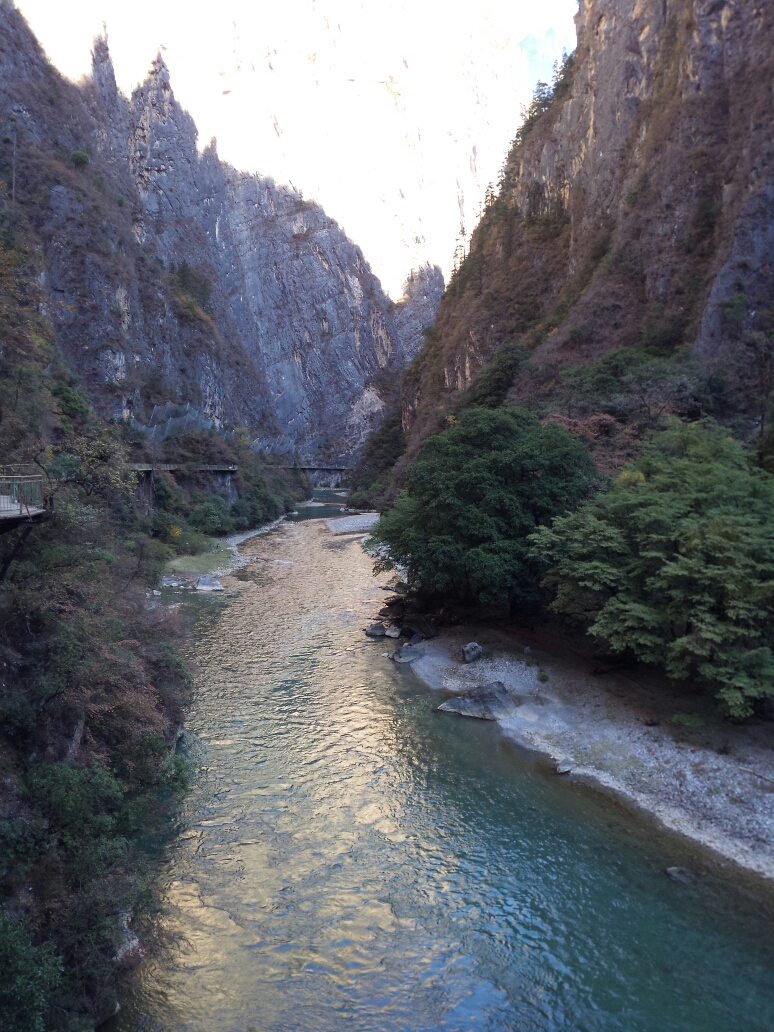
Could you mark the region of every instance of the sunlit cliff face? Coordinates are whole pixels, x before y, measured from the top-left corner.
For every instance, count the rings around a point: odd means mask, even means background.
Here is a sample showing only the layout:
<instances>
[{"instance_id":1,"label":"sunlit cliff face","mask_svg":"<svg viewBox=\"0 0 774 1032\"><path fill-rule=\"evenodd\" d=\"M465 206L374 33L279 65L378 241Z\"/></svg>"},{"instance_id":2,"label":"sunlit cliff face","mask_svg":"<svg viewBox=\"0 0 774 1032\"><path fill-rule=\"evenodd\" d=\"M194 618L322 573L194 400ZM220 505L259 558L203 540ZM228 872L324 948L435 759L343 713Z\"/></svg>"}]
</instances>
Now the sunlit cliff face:
<instances>
[{"instance_id":1,"label":"sunlit cliff face","mask_svg":"<svg viewBox=\"0 0 774 1032\"><path fill-rule=\"evenodd\" d=\"M407 272L425 262L440 265L448 276L455 247L473 227L488 183L495 182L505 153L536 80L550 78L552 62L573 48L575 0L490 0L464 5L441 0L388 0L380 4L351 0L297 0L283 4L238 0L217 4L183 0L137 0L129 6L121 0L16 0L55 65L75 80L89 71L91 39L106 25L118 82L127 94L142 79L159 46L171 71L175 93L197 121L202 145L216 135L220 155L237 167L289 182L322 205L361 247L387 290L397 299Z\"/></svg>"}]
</instances>

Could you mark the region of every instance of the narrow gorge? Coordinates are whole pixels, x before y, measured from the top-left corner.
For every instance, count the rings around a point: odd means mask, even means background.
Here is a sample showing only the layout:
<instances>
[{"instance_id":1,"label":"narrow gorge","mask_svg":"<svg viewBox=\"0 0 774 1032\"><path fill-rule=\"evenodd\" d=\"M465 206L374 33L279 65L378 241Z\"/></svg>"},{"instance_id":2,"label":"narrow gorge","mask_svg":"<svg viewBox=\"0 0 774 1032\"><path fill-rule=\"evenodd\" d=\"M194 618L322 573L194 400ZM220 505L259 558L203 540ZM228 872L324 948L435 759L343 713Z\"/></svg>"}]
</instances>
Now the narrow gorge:
<instances>
[{"instance_id":1,"label":"narrow gorge","mask_svg":"<svg viewBox=\"0 0 774 1032\"><path fill-rule=\"evenodd\" d=\"M0 0L0 1021L1 1032L307 1032L488 1029L545 1032L759 1032L774 1027L774 208L774 4L760 0L578 0L575 51L559 56L558 25L518 43L525 63L547 46L558 60L512 120L499 179L487 188L475 228L461 237L450 276L428 260L407 271L401 299L391 301L360 247L319 204L270 176L225 162L176 96L162 46L132 92L119 89L106 29L93 40L90 71L76 83L56 69L13 0ZM468 138L463 110L448 134L443 119L467 90L488 126L498 74L465 43L452 82L432 82L438 108L417 115L405 83L431 71L404 6L394 19L397 71L380 81L406 153L391 155L386 131L372 161L387 164L415 163L422 184L421 134ZM299 65L323 79L323 29L345 49L334 3L298 15ZM234 0L233 38L258 49L277 30L267 8L258 29ZM513 41L495 38L501 8L463 15L500 55ZM215 17L185 9L203 53L216 50ZM426 48L456 45L437 19ZM465 174L449 167L462 224ZM343 62L335 71L341 90L362 89ZM411 254L427 242L414 225Z\"/></svg>"}]
</instances>

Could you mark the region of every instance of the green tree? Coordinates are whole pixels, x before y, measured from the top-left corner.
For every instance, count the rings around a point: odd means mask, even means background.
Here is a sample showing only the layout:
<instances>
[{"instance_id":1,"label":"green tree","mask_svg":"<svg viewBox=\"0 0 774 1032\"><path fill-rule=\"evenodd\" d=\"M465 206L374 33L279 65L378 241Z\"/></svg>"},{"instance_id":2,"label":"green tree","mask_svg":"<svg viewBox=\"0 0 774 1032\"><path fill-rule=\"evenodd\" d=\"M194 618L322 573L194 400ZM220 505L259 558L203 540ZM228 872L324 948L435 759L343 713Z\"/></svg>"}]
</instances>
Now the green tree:
<instances>
[{"instance_id":1,"label":"green tree","mask_svg":"<svg viewBox=\"0 0 774 1032\"><path fill-rule=\"evenodd\" d=\"M396 501L395 507L382 517L374 534L389 552L376 566L381 569L404 566L411 581L425 592L451 594L461 599L507 600L513 605L524 605L537 597L528 552L528 535L553 516L571 509L589 492L597 471L587 450L553 422L543 426L534 415L521 409L497 410L469 408L447 430L425 442L416 461L407 470L407 485Z\"/></svg>"},{"instance_id":2,"label":"green tree","mask_svg":"<svg viewBox=\"0 0 774 1032\"><path fill-rule=\"evenodd\" d=\"M495 409L503 405L517 374L529 361L524 345L508 341L499 346L489 363L479 374L469 394L472 404L479 407Z\"/></svg>"},{"instance_id":3,"label":"green tree","mask_svg":"<svg viewBox=\"0 0 774 1032\"><path fill-rule=\"evenodd\" d=\"M660 665L672 679L692 679L717 696L730 714L740 717L752 713L752 701L774 691L774 657L770 647L774 625L774 477L750 465L740 445L722 429L708 422L684 425L675 421L670 429L659 434L607 489L573 513L537 530L532 537L535 553L548 568L544 583L556 591L552 609L575 616L588 623L590 633L617 653L629 653L641 661Z\"/></svg>"}]
</instances>

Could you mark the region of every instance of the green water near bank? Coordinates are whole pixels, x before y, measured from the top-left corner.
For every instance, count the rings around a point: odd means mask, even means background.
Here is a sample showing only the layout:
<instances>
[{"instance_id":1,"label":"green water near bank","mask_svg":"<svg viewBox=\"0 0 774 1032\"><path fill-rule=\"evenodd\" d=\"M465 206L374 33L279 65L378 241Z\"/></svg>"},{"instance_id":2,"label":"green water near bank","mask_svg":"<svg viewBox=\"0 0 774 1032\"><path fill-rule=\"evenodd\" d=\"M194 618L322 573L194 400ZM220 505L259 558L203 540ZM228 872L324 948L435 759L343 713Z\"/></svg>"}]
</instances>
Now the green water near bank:
<instances>
[{"instance_id":1,"label":"green water near bank","mask_svg":"<svg viewBox=\"0 0 774 1032\"><path fill-rule=\"evenodd\" d=\"M684 847L584 787L562 779L500 738L496 726L434 714L439 699L416 682L409 670L383 659L384 646L364 640L362 628L384 599L357 538L333 538L318 521L287 524L242 546L259 558L220 599L198 599L198 632L191 656L199 668L195 704L187 725L186 748L199 769L162 860L159 876L170 902L168 924L179 945L140 968L127 988L112 1032L241 1032L478 1029L560 1032L767 1032L774 1028L774 926L756 901L711 872L694 887L671 883L662 872L667 865L697 862Z\"/></svg>"}]
</instances>

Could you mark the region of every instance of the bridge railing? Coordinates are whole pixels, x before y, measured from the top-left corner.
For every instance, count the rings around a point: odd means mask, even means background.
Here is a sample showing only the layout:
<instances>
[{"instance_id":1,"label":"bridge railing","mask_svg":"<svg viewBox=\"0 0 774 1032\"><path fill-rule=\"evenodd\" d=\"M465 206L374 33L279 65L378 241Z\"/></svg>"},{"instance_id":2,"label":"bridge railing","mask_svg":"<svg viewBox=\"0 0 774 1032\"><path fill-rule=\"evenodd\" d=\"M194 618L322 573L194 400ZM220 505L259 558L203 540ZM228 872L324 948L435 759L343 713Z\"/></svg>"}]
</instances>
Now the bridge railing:
<instances>
[{"instance_id":1,"label":"bridge railing","mask_svg":"<svg viewBox=\"0 0 774 1032\"><path fill-rule=\"evenodd\" d=\"M43 477L39 474L23 474L8 472L6 466L0 477L0 516L17 515L28 515L34 510L38 510L44 508L43 483Z\"/></svg>"}]
</instances>

